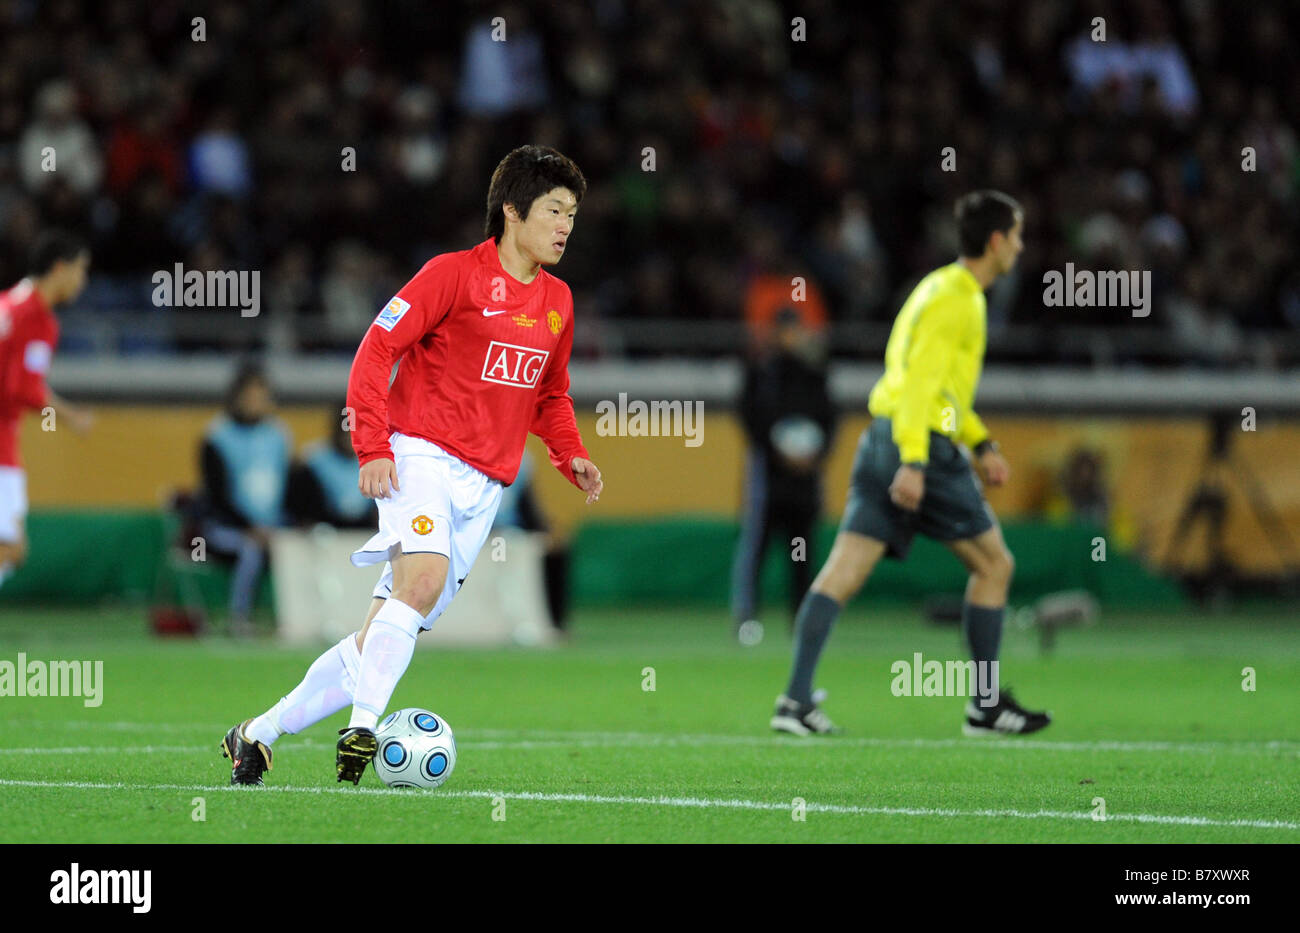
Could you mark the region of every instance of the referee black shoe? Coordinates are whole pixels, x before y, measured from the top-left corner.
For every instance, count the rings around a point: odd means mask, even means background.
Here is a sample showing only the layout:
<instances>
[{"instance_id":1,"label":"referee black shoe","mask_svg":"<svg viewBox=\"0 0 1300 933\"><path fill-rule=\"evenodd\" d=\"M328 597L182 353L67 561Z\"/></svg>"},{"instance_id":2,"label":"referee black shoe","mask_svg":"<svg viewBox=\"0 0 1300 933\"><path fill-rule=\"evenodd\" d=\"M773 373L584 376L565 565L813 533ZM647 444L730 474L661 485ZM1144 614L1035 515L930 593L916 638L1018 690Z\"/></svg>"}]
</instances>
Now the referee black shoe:
<instances>
[{"instance_id":1,"label":"referee black shoe","mask_svg":"<svg viewBox=\"0 0 1300 933\"><path fill-rule=\"evenodd\" d=\"M773 730L800 736L807 736L813 734L834 734L842 732L816 704L802 704L782 694L777 699L774 713L769 723Z\"/></svg>"},{"instance_id":2,"label":"referee black shoe","mask_svg":"<svg viewBox=\"0 0 1300 933\"><path fill-rule=\"evenodd\" d=\"M247 739L242 730L252 721L248 720L231 728L222 741L220 746L224 757L233 761L230 785L243 785L256 786L265 784L261 775L272 769L272 751L267 745Z\"/></svg>"},{"instance_id":3,"label":"referee black shoe","mask_svg":"<svg viewBox=\"0 0 1300 933\"><path fill-rule=\"evenodd\" d=\"M338 783L348 779L356 786L359 782L367 766L371 763L376 754L378 746L377 738L371 729L363 727L340 729L340 738L337 744L336 769Z\"/></svg>"},{"instance_id":4,"label":"referee black shoe","mask_svg":"<svg viewBox=\"0 0 1300 933\"><path fill-rule=\"evenodd\" d=\"M1004 687L1000 691L998 703L991 707L980 707L973 700L968 702L966 709L966 718L962 730L967 737L1025 734L1036 732L1050 724L1052 718L1048 712L1037 712L1026 710L1015 701L1009 689Z\"/></svg>"}]
</instances>

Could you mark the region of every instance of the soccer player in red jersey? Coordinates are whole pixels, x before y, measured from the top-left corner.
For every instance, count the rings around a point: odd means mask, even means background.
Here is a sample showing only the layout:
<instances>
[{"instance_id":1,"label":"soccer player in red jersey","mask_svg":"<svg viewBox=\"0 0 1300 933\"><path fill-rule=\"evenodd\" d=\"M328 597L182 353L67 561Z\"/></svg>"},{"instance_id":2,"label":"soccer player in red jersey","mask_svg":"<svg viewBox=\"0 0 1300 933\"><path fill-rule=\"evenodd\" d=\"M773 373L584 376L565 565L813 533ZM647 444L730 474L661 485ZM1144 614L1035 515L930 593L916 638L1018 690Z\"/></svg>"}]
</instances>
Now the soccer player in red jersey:
<instances>
[{"instance_id":1,"label":"soccer player in red jersey","mask_svg":"<svg viewBox=\"0 0 1300 933\"><path fill-rule=\"evenodd\" d=\"M46 384L46 377L58 339L59 328L52 309L76 298L84 288L90 257L83 242L64 232L50 231L40 236L34 244L28 276L0 295L0 583L26 559L27 545L24 522L27 508L25 476L18 451L18 432L22 416L27 409L42 410L49 407L79 433L89 427L90 417L86 411L59 398Z\"/></svg>"},{"instance_id":2,"label":"soccer player in red jersey","mask_svg":"<svg viewBox=\"0 0 1300 933\"><path fill-rule=\"evenodd\" d=\"M498 165L489 184L485 240L472 249L435 256L392 299L369 328L356 355L349 380L348 405L356 415L353 443L360 464L359 489L378 503L378 532L351 559L358 566L386 563L364 625L317 659L301 683L267 712L233 727L222 742L223 753L234 762L231 784L261 784L272 763L271 745L281 734L297 732L351 704L351 720L337 744L336 779L357 782L377 751L376 726L412 657L417 634L430 628L464 581L491 528L503 488L515 480L529 431L545 441L553 465L594 503L603 489L601 474L589 458L576 425L567 369L572 344L573 306L570 288L544 270L562 257L587 183L575 163L552 148L525 145L509 153ZM390 387L393 363L400 364Z\"/></svg>"}]
</instances>

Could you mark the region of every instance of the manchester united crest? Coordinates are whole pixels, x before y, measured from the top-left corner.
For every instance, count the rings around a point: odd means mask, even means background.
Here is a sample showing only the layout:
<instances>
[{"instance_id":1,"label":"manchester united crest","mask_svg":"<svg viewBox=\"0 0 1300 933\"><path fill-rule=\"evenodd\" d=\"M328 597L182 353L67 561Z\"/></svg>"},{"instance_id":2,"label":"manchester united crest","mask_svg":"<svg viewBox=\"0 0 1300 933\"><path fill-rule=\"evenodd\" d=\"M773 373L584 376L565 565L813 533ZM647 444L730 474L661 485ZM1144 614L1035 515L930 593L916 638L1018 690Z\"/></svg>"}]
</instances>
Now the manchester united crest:
<instances>
[{"instance_id":1,"label":"manchester united crest","mask_svg":"<svg viewBox=\"0 0 1300 933\"><path fill-rule=\"evenodd\" d=\"M562 326L562 318L560 314L557 310L552 309L547 312L546 318L549 329L553 335L558 335Z\"/></svg>"},{"instance_id":2,"label":"manchester united crest","mask_svg":"<svg viewBox=\"0 0 1300 933\"><path fill-rule=\"evenodd\" d=\"M423 535L429 534L434 528L434 523L431 519L424 515L419 515L412 520L412 529L416 534Z\"/></svg>"}]
</instances>

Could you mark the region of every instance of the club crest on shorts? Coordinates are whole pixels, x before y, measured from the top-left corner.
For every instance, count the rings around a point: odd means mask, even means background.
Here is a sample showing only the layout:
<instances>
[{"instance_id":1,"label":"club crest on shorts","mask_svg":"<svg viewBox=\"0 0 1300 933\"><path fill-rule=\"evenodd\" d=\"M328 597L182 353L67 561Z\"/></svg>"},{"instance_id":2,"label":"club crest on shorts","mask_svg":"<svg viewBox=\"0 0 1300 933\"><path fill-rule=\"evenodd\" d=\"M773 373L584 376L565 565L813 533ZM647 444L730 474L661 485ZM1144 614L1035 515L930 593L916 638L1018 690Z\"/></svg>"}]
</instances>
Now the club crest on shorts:
<instances>
[{"instance_id":1,"label":"club crest on shorts","mask_svg":"<svg viewBox=\"0 0 1300 933\"><path fill-rule=\"evenodd\" d=\"M424 515L420 515L412 519L411 525L412 529L416 534L423 535L429 534L434 528L434 523L431 519Z\"/></svg>"},{"instance_id":2,"label":"club crest on shorts","mask_svg":"<svg viewBox=\"0 0 1300 933\"><path fill-rule=\"evenodd\" d=\"M549 329L553 335L558 335L562 326L562 318L559 312L554 309L548 310L546 318Z\"/></svg>"}]
</instances>

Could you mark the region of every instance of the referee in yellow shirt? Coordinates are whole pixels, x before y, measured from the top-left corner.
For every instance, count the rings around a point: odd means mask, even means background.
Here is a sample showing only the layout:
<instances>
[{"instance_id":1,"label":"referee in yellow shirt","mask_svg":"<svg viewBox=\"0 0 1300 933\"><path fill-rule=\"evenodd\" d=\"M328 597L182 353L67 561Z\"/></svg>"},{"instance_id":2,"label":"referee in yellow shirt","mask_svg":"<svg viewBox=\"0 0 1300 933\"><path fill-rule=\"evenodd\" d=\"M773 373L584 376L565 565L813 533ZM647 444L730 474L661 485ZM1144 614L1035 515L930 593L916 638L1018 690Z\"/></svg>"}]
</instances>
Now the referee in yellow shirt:
<instances>
[{"instance_id":1,"label":"referee in yellow shirt","mask_svg":"<svg viewBox=\"0 0 1300 933\"><path fill-rule=\"evenodd\" d=\"M787 691L778 698L771 725L776 730L801 735L838 731L812 698L813 675L840 608L859 591L882 556L904 559L916 531L946 544L971 572L962 611L962 629L977 669L962 731L969 735L1029 733L1048 725L1050 716L1021 708L997 680L997 661L1007 595L1015 563L976 478L995 487L1007 481L1010 469L973 408L986 342L986 288L1012 269L1022 249L1023 210L1012 197L987 189L962 196L954 206L961 257L923 277L897 314L885 352L885 371L868 398L873 420L857 448L846 509L831 553L802 602L797 615L794 663ZM973 452L973 464L958 447L960 442Z\"/></svg>"}]
</instances>

